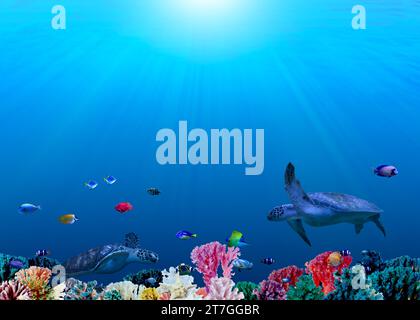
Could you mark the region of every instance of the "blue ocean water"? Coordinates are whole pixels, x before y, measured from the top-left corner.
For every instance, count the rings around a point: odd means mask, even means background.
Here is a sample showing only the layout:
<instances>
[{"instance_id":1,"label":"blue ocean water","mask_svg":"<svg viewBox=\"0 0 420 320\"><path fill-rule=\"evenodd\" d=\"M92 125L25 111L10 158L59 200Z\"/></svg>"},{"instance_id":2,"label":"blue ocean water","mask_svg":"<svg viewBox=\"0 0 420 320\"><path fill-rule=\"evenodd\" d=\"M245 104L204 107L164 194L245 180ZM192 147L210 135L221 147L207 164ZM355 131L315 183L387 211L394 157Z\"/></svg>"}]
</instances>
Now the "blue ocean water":
<instances>
[{"instance_id":1,"label":"blue ocean water","mask_svg":"<svg viewBox=\"0 0 420 320\"><path fill-rule=\"evenodd\" d=\"M367 30L353 30L351 26L353 1L255 0L234 1L184 0L104 1L60 0L67 12L67 30L53 30L51 9L57 1L1 0L0 5L0 73L1 217L0 252L32 257L37 249L48 249L61 261L97 246L122 241L126 232L137 232L141 246L158 252L161 260L154 267L161 269L190 262L189 256L193 246L216 240L222 241L235 229L242 231L251 246L242 249L242 257L255 263L253 270L236 274L235 280L260 281L274 269L292 264L300 265L325 250L350 249L357 260L360 250L375 249L387 258L403 255L419 256L420 206L418 192L420 149L420 3L414 0L362 1L367 11ZM244 166L160 166L156 160L156 133L162 128L177 129L179 120L187 120L190 128L265 129L265 170L260 176L244 176ZM269 222L266 217L272 207L289 202L283 187L283 171L289 161L293 162L305 190L344 192L372 201L384 210L382 219L388 234L385 238L373 224L367 224L361 234L356 236L352 225L339 225L322 228L305 227L313 245L309 247L284 223ZM384 163L395 164L401 173L391 180L373 175L373 167ZM127 273L152 266L130 265L121 272L108 276L85 276L104 282L119 280ZM87 190L82 184L91 179L99 181L111 174L119 179L113 187L101 183L95 191ZM19 215L16 208L25 201L40 204L44 209L30 216ZM57 216L74 212L81 220L72 226L58 224ZM183 228L198 233L198 239L180 242L174 234ZM130 201L136 208L123 216L115 212L114 206L121 201ZM163 194L152 198L145 192L148 187L158 187ZM272 266L261 265L259 259L272 256L277 262Z\"/></svg>"}]
</instances>

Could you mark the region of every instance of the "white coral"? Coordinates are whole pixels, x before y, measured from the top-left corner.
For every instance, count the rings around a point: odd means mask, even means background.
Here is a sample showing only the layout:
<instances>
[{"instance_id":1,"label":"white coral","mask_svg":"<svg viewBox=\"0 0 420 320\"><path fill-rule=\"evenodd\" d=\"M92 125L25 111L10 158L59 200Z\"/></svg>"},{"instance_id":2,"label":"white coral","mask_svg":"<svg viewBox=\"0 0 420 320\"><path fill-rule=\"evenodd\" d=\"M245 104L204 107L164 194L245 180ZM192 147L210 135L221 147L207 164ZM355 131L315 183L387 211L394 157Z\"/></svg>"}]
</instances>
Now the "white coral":
<instances>
[{"instance_id":1,"label":"white coral","mask_svg":"<svg viewBox=\"0 0 420 320\"><path fill-rule=\"evenodd\" d=\"M66 283L64 282L60 284L59 284L52 288L52 292L51 299L54 300L64 300L65 295Z\"/></svg>"},{"instance_id":2,"label":"white coral","mask_svg":"<svg viewBox=\"0 0 420 320\"><path fill-rule=\"evenodd\" d=\"M139 285L141 286L135 284L130 281L121 281L123 282L111 283L105 288L105 291L109 291L114 290L118 291L118 292L123 300L140 300L140 297L145 287L144 285Z\"/></svg>"},{"instance_id":3,"label":"white coral","mask_svg":"<svg viewBox=\"0 0 420 320\"><path fill-rule=\"evenodd\" d=\"M241 292L239 292L237 288L233 289L235 283L231 279L227 278L221 278L213 277L211 281L210 285L208 289L209 290L208 294L205 299L208 300L243 300L245 295Z\"/></svg>"},{"instance_id":4,"label":"white coral","mask_svg":"<svg viewBox=\"0 0 420 320\"><path fill-rule=\"evenodd\" d=\"M163 279L159 286L157 290L161 294L166 293L170 293L170 300L201 300L202 298L200 295L196 294L197 290L197 285L193 284L194 278L188 275L180 275L174 267L170 267L168 272L166 269L162 271Z\"/></svg>"}]
</instances>

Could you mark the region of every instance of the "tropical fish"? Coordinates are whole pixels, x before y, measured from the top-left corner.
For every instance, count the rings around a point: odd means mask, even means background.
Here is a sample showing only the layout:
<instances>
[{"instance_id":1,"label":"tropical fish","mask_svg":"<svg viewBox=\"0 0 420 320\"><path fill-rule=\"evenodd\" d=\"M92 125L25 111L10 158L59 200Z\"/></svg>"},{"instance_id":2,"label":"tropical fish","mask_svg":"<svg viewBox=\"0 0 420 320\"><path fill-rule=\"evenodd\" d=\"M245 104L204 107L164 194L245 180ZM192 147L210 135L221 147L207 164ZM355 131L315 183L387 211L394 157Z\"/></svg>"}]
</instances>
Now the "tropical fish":
<instances>
[{"instance_id":1,"label":"tropical fish","mask_svg":"<svg viewBox=\"0 0 420 320\"><path fill-rule=\"evenodd\" d=\"M185 264L186 263L181 263L176 269L180 276L181 275L190 275L192 273L193 269L194 268L190 266Z\"/></svg>"},{"instance_id":2,"label":"tropical fish","mask_svg":"<svg viewBox=\"0 0 420 320\"><path fill-rule=\"evenodd\" d=\"M337 267L342 264L343 258L340 252L332 252L328 257L328 264L329 264L334 267Z\"/></svg>"},{"instance_id":3,"label":"tropical fish","mask_svg":"<svg viewBox=\"0 0 420 320\"><path fill-rule=\"evenodd\" d=\"M20 260L16 259L9 261L9 265L11 268L20 269L24 268L24 263Z\"/></svg>"},{"instance_id":4,"label":"tropical fish","mask_svg":"<svg viewBox=\"0 0 420 320\"><path fill-rule=\"evenodd\" d=\"M58 219L60 223L65 224L74 224L76 221L80 221L79 220L76 215L72 214L67 214L60 216Z\"/></svg>"},{"instance_id":5,"label":"tropical fish","mask_svg":"<svg viewBox=\"0 0 420 320\"><path fill-rule=\"evenodd\" d=\"M234 230L236 231L233 231L230 237L225 240L228 242L228 247L240 247L247 246L248 244L245 240L242 233L238 231Z\"/></svg>"},{"instance_id":6,"label":"tropical fish","mask_svg":"<svg viewBox=\"0 0 420 320\"><path fill-rule=\"evenodd\" d=\"M19 207L18 212L22 214L30 214L35 212L42 209L41 208L39 205L29 204L31 203L26 203L24 204L23 204Z\"/></svg>"},{"instance_id":7,"label":"tropical fish","mask_svg":"<svg viewBox=\"0 0 420 320\"><path fill-rule=\"evenodd\" d=\"M119 212L120 213L125 213L129 211L133 210L133 206L128 202L121 202L115 206L115 210Z\"/></svg>"},{"instance_id":8,"label":"tropical fish","mask_svg":"<svg viewBox=\"0 0 420 320\"><path fill-rule=\"evenodd\" d=\"M35 254L37 257L41 257L50 255L51 253L50 251L45 249L40 249L42 250L37 250Z\"/></svg>"},{"instance_id":9,"label":"tropical fish","mask_svg":"<svg viewBox=\"0 0 420 320\"><path fill-rule=\"evenodd\" d=\"M249 270L253 268L253 263L249 261L244 259L238 259L240 258L236 259L232 262L233 267L239 270L239 271L244 270Z\"/></svg>"},{"instance_id":10,"label":"tropical fish","mask_svg":"<svg viewBox=\"0 0 420 320\"><path fill-rule=\"evenodd\" d=\"M271 265L275 263L275 260L273 258L267 257L269 258L263 258L261 261L261 263L269 265Z\"/></svg>"},{"instance_id":11,"label":"tropical fish","mask_svg":"<svg viewBox=\"0 0 420 320\"><path fill-rule=\"evenodd\" d=\"M340 253L342 256L350 256L351 254L351 252L349 250L345 249L346 250L341 250Z\"/></svg>"},{"instance_id":12,"label":"tropical fish","mask_svg":"<svg viewBox=\"0 0 420 320\"><path fill-rule=\"evenodd\" d=\"M146 278L145 282L151 285L152 286L154 286L155 285L157 281L154 277L151 277L147 279Z\"/></svg>"},{"instance_id":13,"label":"tropical fish","mask_svg":"<svg viewBox=\"0 0 420 320\"><path fill-rule=\"evenodd\" d=\"M98 184L96 181L92 180L89 181L84 184L88 189L93 190L97 188Z\"/></svg>"},{"instance_id":14,"label":"tropical fish","mask_svg":"<svg viewBox=\"0 0 420 320\"><path fill-rule=\"evenodd\" d=\"M197 234L196 233L192 233L188 231L184 230L176 232L176 236L177 238L183 240L188 240L192 238L197 238Z\"/></svg>"},{"instance_id":15,"label":"tropical fish","mask_svg":"<svg viewBox=\"0 0 420 320\"><path fill-rule=\"evenodd\" d=\"M117 182L117 179L115 177L111 176L106 176L108 177L104 178L104 180L108 185L112 185Z\"/></svg>"},{"instance_id":16,"label":"tropical fish","mask_svg":"<svg viewBox=\"0 0 420 320\"><path fill-rule=\"evenodd\" d=\"M147 188L147 192L149 195L156 196L157 196L161 194L161 191L159 189L155 188L149 188L148 190Z\"/></svg>"},{"instance_id":17,"label":"tropical fish","mask_svg":"<svg viewBox=\"0 0 420 320\"><path fill-rule=\"evenodd\" d=\"M397 175L398 173L398 171L396 167L391 165L381 165L374 169L374 174L377 174L375 175L383 177L387 177L389 178Z\"/></svg>"}]
</instances>

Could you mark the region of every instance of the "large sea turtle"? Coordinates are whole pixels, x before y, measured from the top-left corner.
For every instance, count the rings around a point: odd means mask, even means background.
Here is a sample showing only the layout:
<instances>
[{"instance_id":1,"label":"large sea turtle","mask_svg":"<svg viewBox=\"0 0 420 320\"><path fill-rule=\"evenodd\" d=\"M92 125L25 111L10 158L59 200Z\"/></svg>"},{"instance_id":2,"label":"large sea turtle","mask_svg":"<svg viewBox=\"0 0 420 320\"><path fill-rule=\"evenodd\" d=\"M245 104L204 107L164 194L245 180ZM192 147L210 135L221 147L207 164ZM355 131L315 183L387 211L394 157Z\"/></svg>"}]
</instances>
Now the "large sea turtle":
<instances>
[{"instance_id":1,"label":"large sea turtle","mask_svg":"<svg viewBox=\"0 0 420 320\"><path fill-rule=\"evenodd\" d=\"M359 234L363 227L364 223L373 222L381 231L385 235L385 230L383 224L379 221L380 215L383 211L374 204L351 195L336 193L325 192L307 193L303 190L300 183L295 176L295 169L293 164L289 163L285 172L285 188L290 200L292 204L286 204L273 208L268 215L268 220L273 221L287 221L289 225L293 228L308 245L311 245L303 226L303 222L314 227L319 227L343 223L349 223L354 224L356 233Z\"/></svg>"},{"instance_id":2,"label":"large sea turtle","mask_svg":"<svg viewBox=\"0 0 420 320\"><path fill-rule=\"evenodd\" d=\"M75 276L93 273L104 274L109 274L117 272L123 269L127 264L136 262L143 263L156 263L159 259L157 254L151 251L139 248L138 243L138 238L134 233L130 233L125 236L125 240L123 244L114 244L106 245L89 250L86 252L71 258L64 263L67 276Z\"/></svg>"}]
</instances>

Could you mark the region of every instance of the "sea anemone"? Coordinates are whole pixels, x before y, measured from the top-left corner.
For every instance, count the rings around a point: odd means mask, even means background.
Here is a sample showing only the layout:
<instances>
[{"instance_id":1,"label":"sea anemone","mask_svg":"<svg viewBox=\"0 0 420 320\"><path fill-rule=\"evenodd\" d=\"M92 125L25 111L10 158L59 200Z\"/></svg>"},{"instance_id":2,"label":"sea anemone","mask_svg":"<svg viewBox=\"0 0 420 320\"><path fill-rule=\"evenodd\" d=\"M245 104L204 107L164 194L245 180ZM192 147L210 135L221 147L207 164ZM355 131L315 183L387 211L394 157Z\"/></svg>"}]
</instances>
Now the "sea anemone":
<instances>
[{"instance_id":1,"label":"sea anemone","mask_svg":"<svg viewBox=\"0 0 420 320\"><path fill-rule=\"evenodd\" d=\"M31 268L21 270L15 274L16 280L30 289L32 296L32 300L48 300L51 292L51 288L49 286L49 281L52 273L49 269L45 268L32 266Z\"/></svg>"},{"instance_id":2,"label":"sea anemone","mask_svg":"<svg viewBox=\"0 0 420 320\"><path fill-rule=\"evenodd\" d=\"M244 300L244 295L241 291L240 293L237 288L234 288L235 283L229 278L221 277L223 278L215 278L217 277L211 279L210 285L208 289L208 294L205 298L205 300Z\"/></svg>"},{"instance_id":3,"label":"sea anemone","mask_svg":"<svg viewBox=\"0 0 420 320\"><path fill-rule=\"evenodd\" d=\"M30 300L31 298L31 293L28 287L16 281L11 280L13 281L7 281L3 282L0 286L0 300Z\"/></svg>"}]
</instances>

